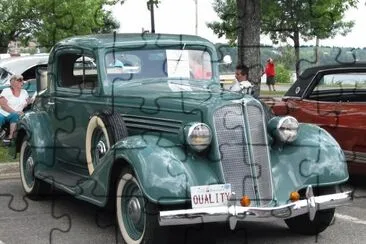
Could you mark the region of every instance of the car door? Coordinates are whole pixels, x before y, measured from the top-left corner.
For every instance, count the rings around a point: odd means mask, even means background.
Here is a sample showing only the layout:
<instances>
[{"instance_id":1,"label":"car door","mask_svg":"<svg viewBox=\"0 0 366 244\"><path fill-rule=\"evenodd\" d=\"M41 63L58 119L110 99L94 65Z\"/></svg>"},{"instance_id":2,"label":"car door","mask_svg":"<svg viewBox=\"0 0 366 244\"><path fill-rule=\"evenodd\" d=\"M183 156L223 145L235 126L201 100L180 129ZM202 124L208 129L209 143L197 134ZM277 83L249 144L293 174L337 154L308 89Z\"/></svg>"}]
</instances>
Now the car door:
<instances>
[{"instance_id":1,"label":"car door","mask_svg":"<svg viewBox=\"0 0 366 244\"><path fill-rule=\"evenodd\" d=\"M344 71L328 72L321 74L313 88L309 91L304 99L296 102L296 105L290 102L288 106L299 106L296 110L295 115L299 117L300 121L314 123L318 124L332 134L346 153L357 154L366 152L366 71L362 70L342 70Z\"/></svg>"},{"instance_id":2,"label":"car door","mask_svg":"<svg viewBox=\"0 0 366 244\"><path fill-rule=\"evenodd\" d=\"M56 157L59 163L66 168L72 168L74 172L87 173L85 154L85 138L88 121L90 117L98 108L94 107L95 104L103 104L98 101L99 97L98 72L96 67L85 69L84 64L80 63L80 59L85 60L86 56L88 59L95 60L95 55L91 52L82 51L75 49L68 49L57 52L55 89L53 98L54 108L51 115L55 130L55 136L57 144Z\"/></svg>"}]
</instances>

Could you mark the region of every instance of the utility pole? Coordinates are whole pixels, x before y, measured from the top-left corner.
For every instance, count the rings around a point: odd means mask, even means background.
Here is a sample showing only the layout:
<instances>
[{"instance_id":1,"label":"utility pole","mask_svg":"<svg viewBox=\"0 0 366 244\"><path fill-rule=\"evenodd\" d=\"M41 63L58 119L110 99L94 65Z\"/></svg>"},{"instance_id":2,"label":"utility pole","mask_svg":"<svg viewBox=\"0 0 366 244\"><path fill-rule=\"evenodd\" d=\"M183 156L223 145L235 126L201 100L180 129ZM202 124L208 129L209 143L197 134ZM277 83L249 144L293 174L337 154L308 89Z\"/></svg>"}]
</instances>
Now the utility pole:
<instances>
[{"instance_id":1,"label":"utility pole","mask_svg":"<svg viewBox=\"0 0 366 244\"><path fill-rule=\"evenodd\" d=\"M154 4L157 8L158 1L154 0L149 0L147 3L147 7L151 14L151 33L155 33L155 29L154 16Z\"/></svg>"},{"instance_id":2,"label":"utility pole","mask_svg":"<svg viewBox=\"0 0 366 244\"><path fill-rule=\"evenodd\" d=\"M195 35L198 35L198 0L194 0L195 4Z\"/></svg>"}]
</instances>

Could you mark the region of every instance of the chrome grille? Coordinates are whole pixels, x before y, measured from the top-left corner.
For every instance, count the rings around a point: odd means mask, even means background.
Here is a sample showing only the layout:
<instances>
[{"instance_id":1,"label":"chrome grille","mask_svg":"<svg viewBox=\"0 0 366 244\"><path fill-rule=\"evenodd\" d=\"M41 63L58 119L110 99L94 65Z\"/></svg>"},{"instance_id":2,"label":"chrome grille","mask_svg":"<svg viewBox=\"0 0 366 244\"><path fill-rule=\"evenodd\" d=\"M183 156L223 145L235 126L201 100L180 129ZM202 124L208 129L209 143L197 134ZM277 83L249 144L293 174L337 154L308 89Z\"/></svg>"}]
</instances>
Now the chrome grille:
<instances>
[{"instance_id":1,"label":"chrome grille","mask_svg":"<svg viewBox=\"0 0 366 244\"><path fill-rule=\"evenodd\" d=\"M266 137L265 122L263 119L263 111L260 106L255 103L246 105L240 104L234 104L219 108L214 114L214 122L219 150L222 167L226 183L231 183L233 192L239 197L246 195L252 199L253 203L259 206L267 205L272 199L272 193L271 170L269 162L269 150Z\"/></svg>"},{"instance_id":2,"label":"chrome grille","mask_svg":"<svg viewBox=\"0 0 366 244\"><path fill-rule=\"evenodd\" d=\"M214 118L216 133L224 176L227 183L231 183L233 192L235 192L237 196L247 195L252 199L256 199L255 195L253 178L251 176L251 167L249 163L249 154L244 123L243 109L241 104L235 104L233 105L223 107L215 111Z\"/></svg>"},{"instance_id":3,"label":"chrome grille","mask_svg":"<svg viewBox=\"0 0 366 244\"><path fill-rule=\"evenodd\" d=\"M273 191L272 193L271 169L269 159L269 148L267 143L267 139L265 122L262 115L263 113L262 109L257 105L248 104L246 107L247 114L249 119L247 120L249 127L250 139L252 152L253 166L254 166L253 175L256 179L256 184L258 188L258 196L260 206L266 205L271 202Z\"/></svg>"}]
</instances>

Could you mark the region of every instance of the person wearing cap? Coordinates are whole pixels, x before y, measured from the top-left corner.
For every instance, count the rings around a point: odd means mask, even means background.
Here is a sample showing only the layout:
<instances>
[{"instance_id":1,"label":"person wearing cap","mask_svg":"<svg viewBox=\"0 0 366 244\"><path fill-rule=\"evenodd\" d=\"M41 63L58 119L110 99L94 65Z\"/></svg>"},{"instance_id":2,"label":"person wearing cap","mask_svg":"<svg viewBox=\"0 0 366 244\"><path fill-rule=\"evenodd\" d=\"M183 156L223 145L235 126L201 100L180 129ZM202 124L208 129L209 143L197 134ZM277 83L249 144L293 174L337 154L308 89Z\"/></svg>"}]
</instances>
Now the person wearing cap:
<instances>
[{"instance_id":1,"label":"person wearing cap","mask_svg":"<svg viewBox=\"0 0 366 244\"><path fill-rule=\"evenodd\" d=\"M271 85L274 92L275 90L276 92L275 87L275 77L276 73L275 70L275 66L272 58L268 58L267 61L267 65L266 63L265 69L262 75L265 74L266 74L266 83L269 89L270 92L271 90Z\"/></svg>"},{"instance_id":2,"label":"person wearing cap","mask_svg":"<svg viewBox=\"0 0 366 244\"><path fill-rule=\"evenodd\" d=\"M16 124L22 114L23 116L23 110L30 102L29 96L26 90L22 89L23 83L23 76L19 75L13 75L10 79L10 87L3 89L0 95L0 128L7 122L11 123L10 124L10 128L8 138L5 138L3 142L6 144L10 142L14 135L16 128Z\"/></svg>"}]
</instances>

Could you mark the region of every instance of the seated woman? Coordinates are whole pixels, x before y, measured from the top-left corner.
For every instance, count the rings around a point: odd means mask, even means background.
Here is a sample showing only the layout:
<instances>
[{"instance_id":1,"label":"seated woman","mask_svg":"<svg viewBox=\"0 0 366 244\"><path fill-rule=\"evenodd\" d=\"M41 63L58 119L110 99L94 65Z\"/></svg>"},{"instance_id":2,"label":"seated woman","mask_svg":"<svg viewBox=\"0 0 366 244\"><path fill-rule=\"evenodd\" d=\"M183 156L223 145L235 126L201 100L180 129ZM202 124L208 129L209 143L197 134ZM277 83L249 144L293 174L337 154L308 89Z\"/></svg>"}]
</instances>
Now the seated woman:
<instances>
[{"instance_id":1,"label":"seated woman","mask_svg":"<svg viewBox=\"0 0 366 244\"><path fill-rule=\"evenodd\" d=\"M4 144L9 143L14 136L14 133L16 129L16 124L19 119L19 116L23 115L23 109L31 102L28 94L26 90L22 89L23 83L23 77L20 75L13 75L10 80L10 87L4 89L0 95L0 129L6 122L10 122L10 129L8 137L3 140Z\"/></svg>"}]
</instances>

